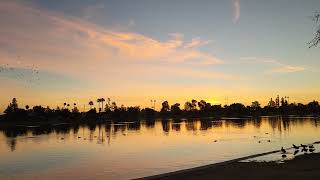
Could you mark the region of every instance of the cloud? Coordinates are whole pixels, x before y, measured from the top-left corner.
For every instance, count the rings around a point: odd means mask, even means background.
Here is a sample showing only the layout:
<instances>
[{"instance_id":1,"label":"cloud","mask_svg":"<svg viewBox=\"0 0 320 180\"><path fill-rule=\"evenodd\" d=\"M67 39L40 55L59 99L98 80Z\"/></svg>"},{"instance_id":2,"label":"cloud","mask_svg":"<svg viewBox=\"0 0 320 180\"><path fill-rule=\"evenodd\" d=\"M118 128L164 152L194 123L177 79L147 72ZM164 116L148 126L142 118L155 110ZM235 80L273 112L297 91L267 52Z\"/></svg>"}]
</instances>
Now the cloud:
<instances>
[{"instance_id":1,"label":"cloud","mask_svg":"<svg viewBox=\"0 0 320 180\"><path fill-rule=\"evenodd\" d=\"M185 41L181 35L169 36L171 38L166 41L161 41L138 33L130 32L122 32L113 30L73 17L68 17L52 12L44 11L20 4L9 2L1 2L0 12L4 15L0 19L3 28L0 29L1 38L0 42L14 48L43 53L44 54L50 54L72 56L80 56L82 55L95 57L87 60L91 62L94 59L109 59L109 61L119 59L124 59L136 61L164 61L174 63L186 63L191 60L195 60L199 64L219 64L224 62L222 60L208 53L202 52L196 48L205 45L209 41L205 41L198 38L194 39L190 42Z\"/></svg>"},{"instance_id":2,"label":"cloud","mask_svg":"<svg viewBox=\"0 0 320 180\"><path fill-rule=\"evenodd\" d=\"M208 41L204 41L199 38L193 38L189 44L188 42L185 46L185 48L196 48L210 43L209 39Z\"/></svg>"},{"instance_id":3,"label":"cloud","mask_svg":"<svg viewBox=\"0 0 320 180\"><path fill-rule=\"evenodd\" d=\"M291 73L304 71L305 69L304 67L294 66L284 65L286 66L284 66L277 68L272 69L271 72L278 73Z\"/></svg>"},{"instance_id":4,"label":"cloud","mask_svg":"<svg viewBox=\"0 0 320 180\"><path fill-rule=\"evenodd\" d=\"M225 62L217 57L209 53L201 51L200 47L207 45L210 41L199 38L194 38L190 41L186 41L183 34L177 33L169 34L167 40L160 40L134 32L127 32L119 31L103 26L92 23L86 20L68 16L60 13L35 8L32 6L14 2L4 1L0 1L0 22L1 26L0 31L0 43L3 48L0 49L0 63L3 64L9 63L18 66L18 61L27 64L35 64L41 71L45 71L80 78L84 81L92 81L102 83L111 83L130 81L139 81L140 78L150 73L146 70L147 64L159 67L163 69L155 76L161 76L170 65L171 71L171 77L166 77L170 79L176 75L188 77L233 80L238 79L231 75L220 72L205 72L200 68L209 65L221 64ZM191 72L188 66L193 68L192 73L182 73L186 71Z\"/></svg>"},{"instance_id":5,"label":"cloud","mask_svg":"<svg viewBox=\"0 0 320 180\"><path fill-rule=\"evenodd\" d=\"M233 8L233 22L236 23L239 21L240 17L240 0L233 0L232 4Z\"/></svg>"},{"instance_id":6,"label":"cloud","mask_svg":"<svg viewBox=\"0 0 320 180\"><path fill-rule=\"evenodd\" d=\"M279 65L279 66L283 65L283 64L276 60L271 58L267 58L253 57L242 57L240 58L242 61L243 62L251 64L253 63L256 64L264 64Z\"/></svg>"},{"instance_id":7,"label":"cloud","mask_svg":"<svg viewBox=\"0 0 320 180\"><path fill-rule=\"evenodd\" d=\"M240 59L247 63L262 64L266 64L272 66L271 70L266 71L269 73L292 73L304 71L306 70L306 68L302 66L298 66L285 64L278 61L274 59L270 58L266 58L248 57L242 57Z\"/></svg>"}]
</instances>

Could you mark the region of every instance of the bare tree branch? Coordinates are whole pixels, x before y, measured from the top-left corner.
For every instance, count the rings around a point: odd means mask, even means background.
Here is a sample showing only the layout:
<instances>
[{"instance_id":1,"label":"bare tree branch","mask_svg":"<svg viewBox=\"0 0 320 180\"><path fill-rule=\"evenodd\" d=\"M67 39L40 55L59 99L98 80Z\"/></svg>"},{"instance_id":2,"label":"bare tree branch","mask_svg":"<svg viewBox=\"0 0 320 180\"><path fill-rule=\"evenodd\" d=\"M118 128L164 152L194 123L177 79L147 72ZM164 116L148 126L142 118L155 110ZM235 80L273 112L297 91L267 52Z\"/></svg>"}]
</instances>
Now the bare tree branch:
<instances>
[{"instance_id":1,"label":"bare tree branch","mask_svg":"<svg viewBox=\"0 0 320 180\"><path fill-rule=\"evenodd\" d=\"M314 47L316 47L320 41L320 28L319 24L320 16L320 12L315 12L313 16L310 18L318 25L317 30L315 33L314 37L309 43L308 41L309 48Z\"/></svg>"}]
</instances>

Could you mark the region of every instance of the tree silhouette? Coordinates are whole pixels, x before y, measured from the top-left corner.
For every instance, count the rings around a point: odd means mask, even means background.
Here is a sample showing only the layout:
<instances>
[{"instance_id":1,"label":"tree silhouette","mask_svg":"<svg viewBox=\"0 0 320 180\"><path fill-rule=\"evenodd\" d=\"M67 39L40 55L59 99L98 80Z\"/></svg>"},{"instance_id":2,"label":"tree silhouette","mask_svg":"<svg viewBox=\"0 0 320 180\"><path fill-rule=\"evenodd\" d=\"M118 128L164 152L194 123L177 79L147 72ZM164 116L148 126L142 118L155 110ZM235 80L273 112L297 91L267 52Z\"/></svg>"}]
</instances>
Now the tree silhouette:
<instances>
[{"instance_id":1,"label":"tree silhouette","mask_svg":"<svg viewBox=\"0 0 320 180\"><path fill-rule=\"evenodd\" d=\"M260 103L257 101L253 101L251 105L252 108L255 109L255 110L260 108Z\"/></svg>"},{"instance_id":2,"label":"tree silhouette","mask_svg":"<svg viewBox=\"0 0 320 180\"><path fill-rule=\"evenodd\" d=\"M102 104L101 106L101 110L103 108L103 104L105 101L104 97L103 99L102 97L100 100Z\"/></svg>"},{"instance_id":3,"label":"tree silhouette","mask_svg":"<svg viewBox=\"0 0 320 180\"><path fill-rule=\"evenodd\" d=\"M259 102L257 101L252 102L251 106L246 106L240 103L234 103L229 106L227 105L223 106L219 105L212 105L204 100L196 101L197 100L187 101L183 110L180 109L180 104L176 103L170 106L167 100L163 102L160 112L150 108L140 109L140 106L126 107L122 105L118 109L116 102L112 102L108 99L104 115L108 118L116 120L119 119L129 119L141 117L150 118L166 118L170 117L175 118L206 117L237 117L252 116L257 117L263 115L269 116L270 115L280 115L285 117L289 115L298 115L302 116L306 115L315 116L320 116L320 106L318 101L312 101L307 104L297 103L288 104L284 98L279 106L273 106L273 103L267 105L262 108ZM35 119L39 121L50 119L58 119L61 121L69 121L71 119L80 121L83 117L92 119L97 118L96 113L97 113L96 108L92 109L93 103L92 101L89 102L90 110L82 114L85 116L79 116L79 111L74 102L73 105L72 114L69 109L70 104L65 103L66 108L60 110L59 107L55 110L48 107L44 108L40 106L35 106L30 110L27 104L24 109L18 107L17 99L13 98L11 102L6 109L3 116L5 120L12 120L12 122L19 121L30 120ZM97 101L99 104L99 109L101 113L101 110L100 102L103 106L104 99L100 97Z\"/></svg>"},{"instance_id":4,"label":"tree silhouette","mask_svg":"<svg viewBox=\"0 0 320 180\"><path fill-rule=\"evenodd\" d=\"M320 12L315 12L313 16L312 15L312 20L316 23L317 27L317 29L314 35L314 38L307 44L309 44L309 48L316 46L317 46L320 41L320 27L319 23L320 17Z\"/></svg>"},{"instance_id":5,"label":"tree silhouette","mask_svg":"<svg viewBox=\"0 0 320 180\"><path fill-rule=\"evenodd\" d=\"M101 112L101 106L100 108L101 99L99 97L97 100L99 112Z\"/></svg>"},{"instance_id":6,"label":"tree silhouette","mask_svg":"<svg viewBox=\"0 0 320 180\"><path fill-rule=\"evenodd\" d=\"M192 110L195 110L197 106L197 100L192 99L191 103L192 105Z\"/></svg>"},{"instance_id":7,"label":"tree silhouette","mask_svg":"<svg viewBox=\"0 0 320 180\"><path fill-rule=\"evenodd\" d=\"M180 104L179 103L175 103L175 104L171 106L171 112L175 115L179 115L181 113Z\"/></svg>"},{"instance_id":8,"label":"tree silhouette","mask_svg":"<svg viewBox=\"0 0 320 180\"><path fill-rule=\"evenodd\" d=\"M198 106L200 110L200 111L204 111L205 110L207 105L206 101L202 100L198 102Z\"/></svg>"},{"instance_id":9,"label":"tree silhouette","mask_svg":"<svg viewBox=\"0 0 320 180\"><path fill-rule=\"evenodd\" d=\"M90 105L90 109L92 109L93 104L94 105L93 101L89 101L88 105Z\"/></svg>"},{"instance_id":10,"label":"tree silhouette","mask_svg":"<svg viewBox=\"0 0 320 180\"><path fill-rule=\"evenodd\" d=\"M191 111L193 108L193 106L191 102L187 101L188 102L185 102L184 106L184 110L189 111Z\"/></svg>"},{"instance_id":11,"label":"tree silhouette","mask_svg":"<svg viewBox=\"0 0 320 180\"><path fill-rule=\"evenodd\" d=\"M116 104L116 102L112 102L111 105L111 110L115 111L115 110L119 109L118 108Z\"/></svg>"},{"instance_id":12,"label":"tree silhouette","mask_svg":"<svg viewBox=\"0 0 320 180\"><path fill-rule=\"evenodd\" d=\"M166 112L170 111L170 107L168 101L164 101L162 104L161 112Z\"/></svg>"},{"instance_id":13,"label":"tree silhouette","mask_svg":"<svg viewBox=\"0 0 320 180\"><path fill-rule=\"evenodd\" d=\"M18 110L18 106L17 99L15 98L13 98L12 101L8 106L4 112L4 113L8 114L16 112Z\"/></svg>"}]
</instances>

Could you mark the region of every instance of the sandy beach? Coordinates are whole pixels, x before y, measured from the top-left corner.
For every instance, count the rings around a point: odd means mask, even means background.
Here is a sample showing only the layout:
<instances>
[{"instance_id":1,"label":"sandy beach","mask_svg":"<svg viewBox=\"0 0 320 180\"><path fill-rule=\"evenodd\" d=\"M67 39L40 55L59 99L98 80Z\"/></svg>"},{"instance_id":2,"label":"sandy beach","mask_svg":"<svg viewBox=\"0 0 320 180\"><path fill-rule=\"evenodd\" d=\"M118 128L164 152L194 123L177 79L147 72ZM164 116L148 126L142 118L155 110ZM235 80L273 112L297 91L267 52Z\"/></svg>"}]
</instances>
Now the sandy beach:
<instances>
[{"instance_id":1,"label":"sandy beach","mask_svg":"<svg viewBox=\"0 0 320 180\"><path fill-rule=\"evenodd\" d=\"M313 154L309 154L298 156L291 160L285 161L285 163L265 162L247 162L231 161L224 163L220 163L196 168L169 173L150 177L142 178L145 179L159 179L174 180L178 179L189 180L205 180L209 179L228 180L255 180L257 179L262 180L273 179L271 180L284 179L296 180L307 179L317 179L320 175L320 153L315 153Z\"/></svg>"}]
</instances>

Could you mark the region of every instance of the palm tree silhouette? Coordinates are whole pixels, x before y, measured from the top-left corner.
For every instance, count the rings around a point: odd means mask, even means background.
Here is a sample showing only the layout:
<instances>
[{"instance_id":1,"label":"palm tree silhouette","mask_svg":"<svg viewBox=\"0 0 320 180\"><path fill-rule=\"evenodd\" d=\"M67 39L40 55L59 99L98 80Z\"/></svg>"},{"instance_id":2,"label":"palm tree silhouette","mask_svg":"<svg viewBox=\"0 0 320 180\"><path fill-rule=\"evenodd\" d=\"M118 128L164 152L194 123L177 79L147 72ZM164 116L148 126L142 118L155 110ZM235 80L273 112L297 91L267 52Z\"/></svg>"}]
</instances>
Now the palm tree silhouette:
<instances>
[{"instance_id":1,"label":"palm tree silhouette","mask_svg":"<svg viewBox=\"0 0 320 180\"><path fill-rule=\"evenodd\" d=\"M101 111L100 104L102 102L100 98L97 99L97 100L99 108L99 113Z\"/></svg>"},{"instance_id":2,"label":"palm tree silhouette","mask_svg":"<svg viewBox=\"0 0 320 180\"><path fill-rule=\"evenodd\" d=\"M90 105L90 109L92 109L93 104L94 105L93 101L89 101L88 105L89 104Z\"/></svg>"},{"instance_id":3,"label":"palm tree silhouette","mask_svg":"<svg viewBox=\"0 0 320 180\"><path fill-rule=\"evenodd\" d=\"M103 103L105 100L106 99L102 98L100 100L102 104L101 109L103 109Z\"/></svg>"}]
</instances>

